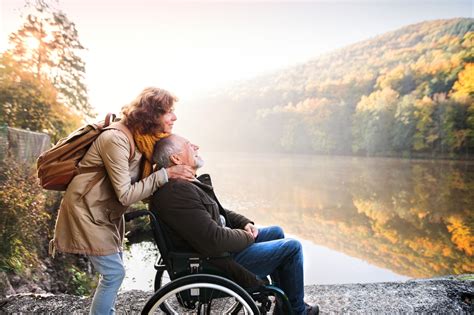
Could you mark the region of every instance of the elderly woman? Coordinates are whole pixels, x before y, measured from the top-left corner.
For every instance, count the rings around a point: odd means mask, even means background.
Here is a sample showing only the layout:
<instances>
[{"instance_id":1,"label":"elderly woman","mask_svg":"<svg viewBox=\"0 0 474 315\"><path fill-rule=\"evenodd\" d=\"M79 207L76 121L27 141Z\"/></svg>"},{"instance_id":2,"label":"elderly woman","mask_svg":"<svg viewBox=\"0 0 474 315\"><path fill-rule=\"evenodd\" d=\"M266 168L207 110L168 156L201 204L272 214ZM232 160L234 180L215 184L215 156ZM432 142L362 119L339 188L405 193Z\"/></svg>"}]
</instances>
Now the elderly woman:
<instances>
[{"instance_id":1,"label":"elderly woman","mask_svg":"<svg viewBox=\"0 0 474 315\"><path fill-rule=\"evenodd\" d=\"M175 96L162 89L156 88L147 88L131 103L122 109L121 128L104 130L94 142L80 163L79 167L105 167L106 175L101 177L91 188L89 184L97 179L97 174L86 173L75 176L66 191L60 207L55 229L55 236L51 243L52 249L63 252L87 255L94 267L101 275L90 309L90 314L113 314L116 296L125 275L122 256L122 245L124 233L124 222L123 215L129 206L150 196L171 178L193 179L193 171L190 167L174 166L154 171L151 162L152 155L155 142L171 133L176 117L174 110ZM133 138L137 150L132 150L133 144L128 140Z\"/></svg>"}]
</instances>

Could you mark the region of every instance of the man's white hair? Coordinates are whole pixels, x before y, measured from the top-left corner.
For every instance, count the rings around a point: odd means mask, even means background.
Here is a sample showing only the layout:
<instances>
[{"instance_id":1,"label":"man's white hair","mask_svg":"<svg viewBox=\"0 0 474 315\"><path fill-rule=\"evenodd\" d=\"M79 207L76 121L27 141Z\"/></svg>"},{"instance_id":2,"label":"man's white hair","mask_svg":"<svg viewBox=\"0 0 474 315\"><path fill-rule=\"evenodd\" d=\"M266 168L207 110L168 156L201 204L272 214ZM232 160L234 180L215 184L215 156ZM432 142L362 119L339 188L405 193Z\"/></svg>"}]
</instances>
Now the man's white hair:
<instances>
[{"instance_id":1,"label":"man's white hair","mask_svg":"<svg viewBox=\"0 0 474 315\"><path fill-rule=\"evenodd\" d=\"M155 145L153 154L152 161L157 164L158 168L167 168L173 165L170 158L172 154L179 153L180 149L178 146L176 139L177 135L171 135L158 141Z\"/></svg>"}]
</instances>

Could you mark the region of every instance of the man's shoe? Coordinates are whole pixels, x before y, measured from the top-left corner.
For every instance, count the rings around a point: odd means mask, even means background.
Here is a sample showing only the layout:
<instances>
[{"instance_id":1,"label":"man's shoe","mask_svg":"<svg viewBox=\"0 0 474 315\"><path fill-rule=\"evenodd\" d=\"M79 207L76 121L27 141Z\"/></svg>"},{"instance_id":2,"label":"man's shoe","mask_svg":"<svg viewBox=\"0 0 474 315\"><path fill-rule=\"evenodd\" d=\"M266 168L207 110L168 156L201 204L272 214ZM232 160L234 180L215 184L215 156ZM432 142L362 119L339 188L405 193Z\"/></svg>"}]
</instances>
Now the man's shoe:
<instances>
[{"instance_id":1,"label":"man's shoe","mask_svg":"<svg viewBox=\"0 0 474 315\"><path fill-rule=\"evenodd\" d=\"M316 304L312 305L305 303L306 309L306 314L309 315L318 315L319 313L319 306Z\"/></svg>"}]
</instances>

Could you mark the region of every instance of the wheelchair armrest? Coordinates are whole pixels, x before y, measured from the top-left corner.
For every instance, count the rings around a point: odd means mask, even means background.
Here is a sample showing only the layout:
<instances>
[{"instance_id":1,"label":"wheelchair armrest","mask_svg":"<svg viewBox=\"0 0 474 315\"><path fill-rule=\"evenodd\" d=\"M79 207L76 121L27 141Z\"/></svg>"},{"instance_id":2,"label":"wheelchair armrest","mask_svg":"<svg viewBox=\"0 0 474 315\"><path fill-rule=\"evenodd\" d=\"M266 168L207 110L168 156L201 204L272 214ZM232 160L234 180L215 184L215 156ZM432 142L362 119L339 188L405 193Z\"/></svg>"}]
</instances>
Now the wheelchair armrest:
<instances>
[{"instance_id":1,"label":"wheelchair armrest","mask_svg":"<svg viewBox=\"0 0 474 315\"><path fill-rule=\"evenodd\" d=\"M206 261L217 259L221 259L226 258L231 256L231 254L227 252L223 253L223 255L219 256L205 256L200 254L196 252L186 252L176 251L172 251L168 253L169 258L174 259L182 259L197 258Z\"/></svg>"},{"instance_id":2,"label":"wheelchair armrest","mask_svg":"<svg viewBox=\"0 0 474 315\"><path fill-rule=\"evenodd\" d=\"M210 261L223 258L230 257L230 253L224 253L224 255L216 257L212 257L201 255L195 252L169 252L168 257L171 270L174 276L181 276L189 274L198 273L202 273L202 272L220 275L224 275L223 274L222 270L210 263Z\"/></svg>"}]
</instances>

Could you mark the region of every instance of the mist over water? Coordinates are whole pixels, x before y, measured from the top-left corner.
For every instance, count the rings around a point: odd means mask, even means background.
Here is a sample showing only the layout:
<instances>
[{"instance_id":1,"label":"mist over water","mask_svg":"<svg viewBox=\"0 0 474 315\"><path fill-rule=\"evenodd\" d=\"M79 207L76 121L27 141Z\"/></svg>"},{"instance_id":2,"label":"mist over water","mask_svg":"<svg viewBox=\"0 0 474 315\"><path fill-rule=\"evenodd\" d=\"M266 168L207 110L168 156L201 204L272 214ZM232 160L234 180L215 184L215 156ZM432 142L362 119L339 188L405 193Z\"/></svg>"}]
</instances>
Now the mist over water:
<instances>
[{"instance_id":1,"label":"mist over water","mask_svg":"<svg viewBox=\"0 0 474 315\"><path fill-rule=\"evenodd\" d=\"M200 172L211 174L216 193L224 207L238 212L255 221L260 226L281 225L288 235L302 240L305 254L305 283L310 284L391 281L450 274L469 273L474 272L472 238L473 231L474 179L474 162L437 161L302 155L231 153L201 153L206 162ZM149 277L154 278L152 269Z\"/></svg>"}]
</instances>

